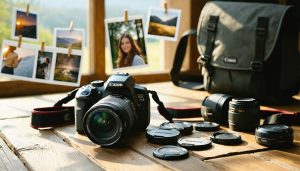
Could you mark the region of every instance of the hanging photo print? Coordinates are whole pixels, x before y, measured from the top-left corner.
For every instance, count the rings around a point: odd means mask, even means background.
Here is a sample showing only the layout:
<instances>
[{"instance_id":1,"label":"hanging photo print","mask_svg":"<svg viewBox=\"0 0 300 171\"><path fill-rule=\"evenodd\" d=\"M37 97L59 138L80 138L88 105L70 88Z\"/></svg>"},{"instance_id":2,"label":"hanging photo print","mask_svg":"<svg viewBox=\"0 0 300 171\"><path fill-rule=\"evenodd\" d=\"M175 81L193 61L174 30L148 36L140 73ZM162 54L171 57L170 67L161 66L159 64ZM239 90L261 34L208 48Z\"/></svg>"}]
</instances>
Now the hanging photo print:
<instances>
[{"instance_id":1,"label":"hanging photo print","mask_svg":"<svg viewBox=\"0 0 300 171\"><path fill-rule=\"evenodd\" d=\"M55 28L54 31L54 43L55 47L62 48L68 48L71 44L71 48L74 49L78 50L82 50L82 49L84 42L83 43L84 37L84 29L78 29L60 28Z\"/></svg>"},{"instance_id":2,"label":"hanging photo print","mask_svg":"<svg viewBox=\"0 0 300 171\"><path fill-rule=\"evenodd\" d=\"M79 86L81 74L80 75L81 67L81 63L82 51L72 50L71 54L68 54L68 49L45 47L43 51L41 51L39 46L23 43L18 48L18 42L8 40L4 40L2 45L0 61L1 70L0 74L17 79L36 82L55 84L70 86Z\"/></svg>"},{"instance_id":3,"label":"hanging photo print","mask_svg":"<svg viewBox=\"0 0 300 171\"><path fill-rule=\"evenodd\" d=\"M180 26L180 24L181 10L173 9L168 9L166 12L164 9L160 8L152 8L154 7L150 8L148 13L147 28L147 38L152 38L165 40L176 41L177 39L178 33Z\"/></svg>"},{"instance_id":4,"label":"hanging photo print","mask_svg":"<svg viewBox=\"0 0 300 171\"><path fill-rule=\"evenodd\" d=\"M11 35L12 39L18 39L19 35L21 35L23 40L38 40L38 14L30 11L27 15L27 13L25 10L19 9L14 9L13 11L12 24L12 28Z\"/></svg>"},{"instance_id":5,"label":"hanging photo print","mask_svg":"<svg viewBox=\"0 0 300 171\"><path fill-rule=\"evenodd\" d=\"M105 21L110 50L111 58L110 58L113 69L118 69L122 68L146 66L148 63L147 56L145 39L144 32L143 21L142 17L137 16L135 17L128 17L128 21L124 21L123 17L119 18L107 19Z\"/></svg>"},{"instance_id":6,"label":"hanging photo print","mask_svg":"<svg viewBox=\"0 0 300 171\"><path fill-rule=\"evenodd\" d=\"M79 85L80 81L80 77L81 59L81 54L79 53L75 53L75 52L69 55L68 54L68 53L62 51L58 51L56 55L56 59L54 75L54 79L55 81L64 82L65 85L72 84L72 83L77 84ZM74 51L73 49L72 53Z\"/></svg>"}]
</instances>

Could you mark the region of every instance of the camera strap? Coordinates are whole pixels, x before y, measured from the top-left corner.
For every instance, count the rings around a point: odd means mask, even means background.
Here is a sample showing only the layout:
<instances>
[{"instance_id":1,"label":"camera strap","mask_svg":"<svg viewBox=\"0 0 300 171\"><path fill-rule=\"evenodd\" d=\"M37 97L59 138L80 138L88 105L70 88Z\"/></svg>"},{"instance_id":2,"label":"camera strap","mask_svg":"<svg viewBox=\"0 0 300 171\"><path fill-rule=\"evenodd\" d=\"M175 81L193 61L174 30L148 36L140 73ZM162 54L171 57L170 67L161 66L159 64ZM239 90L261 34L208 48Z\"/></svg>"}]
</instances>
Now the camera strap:
<instances>
[{"instance_id":1,"label":"camera strap","mask_svg":"<svg viewBox=\"0 0 300 171\"><path fill-rule=\"evenodd\" d=\"M32 127L36 129L41 129L45 128L56 127L74 123L75 117L74 107L72 106L62 106L62 105L67 103L73 99L75 98L76 93L79 89L74 89L76 90L71 91L67 96L55 103L53 107L51 107L37 108L33 109L31 117L31 127Z\"/></svg>"}]
</instances>

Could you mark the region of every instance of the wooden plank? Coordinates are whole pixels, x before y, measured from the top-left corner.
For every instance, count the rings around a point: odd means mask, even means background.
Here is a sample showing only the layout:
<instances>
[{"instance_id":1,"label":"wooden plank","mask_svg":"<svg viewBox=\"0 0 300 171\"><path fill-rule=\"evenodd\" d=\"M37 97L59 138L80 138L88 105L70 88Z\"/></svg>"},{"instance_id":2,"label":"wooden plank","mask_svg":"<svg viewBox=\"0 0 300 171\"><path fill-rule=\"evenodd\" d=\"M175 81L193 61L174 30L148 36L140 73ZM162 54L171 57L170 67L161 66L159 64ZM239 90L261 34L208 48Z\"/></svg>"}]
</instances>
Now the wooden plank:
<instances>
[{"instance_id":1,"label":"wooden plank","mask_svg":"<svg viewBox=\"0 0 300 171\"><path fill-rule=\"evenodd\" d=\"M132 170L130 171L138 170L136 171L145 170L156 170L154 171L163 170L173 170L174 168L162 165L154 160L145 156L138 151L134 151L125 146L114 147L105 148L101 148L100 146L93 143L85 136L76 133L74 125L70 126L67 126L55 129L54 132L58 135L62 137L66 142L83 153L98 164L102 166L106 170Z\"/></svg>"},{"instance_id":2,"label":"wooden plank","mask_svg":"<svg viewBox=\"0 0 300 171\"><path fill-rule=\"evenodd\" d=\"M2 139L0 137L0 170L3 171L10 171L14 170L21 171L27 171L26 167L24 165L18 158L8 147Z\"/></svg>"},{"instance_id":3,"label":"wooden plank","mask_svg":"<svg viewBox=\"0 0 300 171\"><path fill-rule=\"evenodd\" d=\"M295 162L295 160L285 164L281 163L277 163L278 160L274 160L272 159L268 160L255 155L258 153L253 154L245 154L236 156L226 157L210 160L206 161L206 163L212 165L218 169L215 170L224 170L237 171L266 170L278 171L293 170L299 170L299 166L298 168L293 166L294 165L290 165L291 162Z\"/></svg>"},{"instance_id":4,"label":"wooden plank","mask_svg":"<svg viewBox=\"0 0 300 171\"><path fill-rule=\"evenodd\" d=\"M58 94L48 94L44 95L28 96L23 97L5 98L1 98L0 101L0 109L1 107L0 116L0 120L3 119L13 118L20 117L29 117L33 108L44 107L48 107L53 106L56 102L68 94L66 93L62 93ZM75 102L75 100L69 102L68 105L74 106Z\"/></svg>"},{"instance_id":5,"label":"wooden plank","mask_svg":"<svg viewBox=\"0 0 300 171\"><path fill-rule=\"evenodd\" d=\"M29 126L30 122L30 118L22 118L16 119L1 120L0 123L1 136L7 142L11 149L14 149L14 152L17 153L21 160L25 163L26 167L30 170L95 170L102 170L101 168L91 161L85 156L79 152L75 149L71 147L60 138L54 134L50 131L39 131L34 129Z\"/></svg>"},{"instance_id":6,"label":"wooden plank","mask_svg":"<svg viewBox=\"0 0 300 171\"><path fill-rule=\"evenodd\" d=\"M153 155L153 150L156 148L160 147L162 145L157 145L147 142L147 140L145 137L145 132L141 132L129 136L124 139L123 142L124 143L131 148L156 161L162 164L163 165L176 169L188 171L194 171L196 167L198 171L199 170L215 170L215 168L211 166L206 164L198 158L193 155L192 156L190 152L190 156L186 159L178 161L167 161L155 158Z\"/></svg>"}]
</instances>

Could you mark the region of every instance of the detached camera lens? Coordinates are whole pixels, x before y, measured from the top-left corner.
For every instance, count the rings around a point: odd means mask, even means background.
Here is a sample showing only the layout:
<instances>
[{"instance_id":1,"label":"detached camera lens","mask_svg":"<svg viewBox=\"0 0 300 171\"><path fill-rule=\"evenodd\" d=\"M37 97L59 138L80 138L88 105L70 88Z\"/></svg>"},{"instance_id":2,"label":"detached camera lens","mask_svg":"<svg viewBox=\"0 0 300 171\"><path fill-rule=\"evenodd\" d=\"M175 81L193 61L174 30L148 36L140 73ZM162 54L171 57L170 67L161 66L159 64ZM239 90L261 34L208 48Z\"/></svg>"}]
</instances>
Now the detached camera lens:
<instances>
[{"instance_id":1,"label":"detached camera lens","mask_svg":"<svg viewBox=\"0 0 300 171\"><path fill-rule=\"evenodd\" d=\"M254 131L256 127L260 126L259 125L260 119L260 111L258 101L252 98L233 98L229 103L228 120L230 129L237 131Z\"/></svg>"}]
</instances>

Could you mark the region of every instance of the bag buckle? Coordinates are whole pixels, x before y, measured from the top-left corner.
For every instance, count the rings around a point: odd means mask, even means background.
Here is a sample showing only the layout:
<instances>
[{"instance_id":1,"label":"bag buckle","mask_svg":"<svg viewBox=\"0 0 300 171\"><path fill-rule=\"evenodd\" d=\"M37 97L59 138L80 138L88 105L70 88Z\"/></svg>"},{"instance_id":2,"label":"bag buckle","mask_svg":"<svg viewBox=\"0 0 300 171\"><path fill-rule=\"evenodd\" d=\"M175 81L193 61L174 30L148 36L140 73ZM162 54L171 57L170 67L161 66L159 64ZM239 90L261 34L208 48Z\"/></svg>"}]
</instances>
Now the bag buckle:
<instances>
[{"instance_id":1,"label":"bag buckle","mask_svg":"<svg viewBox=\"0 0 300 171\"><path fill-rule=\"evenodd\" d=\"M251 61L251 63L250 63L252 71L259 72L263 71L262 70L262 62L260 61Z\"/></svg>"},{"instance_id":2,"label":"bag buckle","mask_svg":"<svg viewBox=\"0 0 300 171\"><path fill-rule=\"evenodd\" d=\"M265 36L267 32L267 30L265 28L261 27L257 27L256 30L256 35L259 36Z\"/></svg>"},{"instance_id":3,"label":"bag buckle","mask_svg":"<svg viewBox=\"0 0 300 171\"><path fill-rule=\"evenodd\" d=\"M197 59L197 63L198 63L205 66L210 62L210 57L207 55L202 55Z\"/></svg>"},{"instance_id":4,"label":"bag buckle","mask_svg":"<svg viewBox=\"0 0 300 171\"><path fill-rule=\"evenodd\" d=\"M214 23L208 23L207 28L207 30L211 31L215 31L216 29L216 24Z\"/></svg>"}]
</instances>

